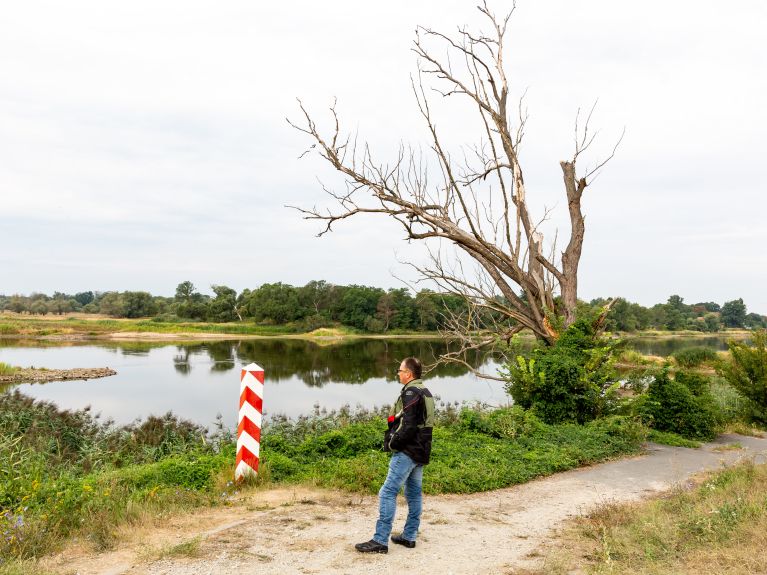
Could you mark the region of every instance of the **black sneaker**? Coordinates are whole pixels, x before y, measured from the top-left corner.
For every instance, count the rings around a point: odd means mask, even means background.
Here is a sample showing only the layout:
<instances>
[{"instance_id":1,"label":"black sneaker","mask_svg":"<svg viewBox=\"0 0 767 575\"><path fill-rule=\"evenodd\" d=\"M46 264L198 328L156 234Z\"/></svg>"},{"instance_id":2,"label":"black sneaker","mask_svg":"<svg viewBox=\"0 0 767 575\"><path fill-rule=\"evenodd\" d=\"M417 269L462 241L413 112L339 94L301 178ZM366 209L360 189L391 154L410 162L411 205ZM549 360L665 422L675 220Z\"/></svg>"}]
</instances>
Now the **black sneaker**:
<instances>
[{"instance_id":1,"label":"black sneaker","mask_svg":"<svg viewBox=\"0 0 767 575\"><path fill-rule=\"evenodd\" d=\"M413 548L417 545L415 541L411 541L406 539L400 535L391 535L391 541L397 544L403 545L408 548Z\"/></svg>"},{"instance_id":2,"label":"black sneaker","mask_svg":"<svg viewBox=\"0 0 767 575\"><path fill-rule=\"evenodd\" d=\"M355 545L356 550L363 553L382 553L384 554L388 553L388 546L379 543L371 539L371 540L363 543L359 543Z\"/></svg>"}]
</instances>

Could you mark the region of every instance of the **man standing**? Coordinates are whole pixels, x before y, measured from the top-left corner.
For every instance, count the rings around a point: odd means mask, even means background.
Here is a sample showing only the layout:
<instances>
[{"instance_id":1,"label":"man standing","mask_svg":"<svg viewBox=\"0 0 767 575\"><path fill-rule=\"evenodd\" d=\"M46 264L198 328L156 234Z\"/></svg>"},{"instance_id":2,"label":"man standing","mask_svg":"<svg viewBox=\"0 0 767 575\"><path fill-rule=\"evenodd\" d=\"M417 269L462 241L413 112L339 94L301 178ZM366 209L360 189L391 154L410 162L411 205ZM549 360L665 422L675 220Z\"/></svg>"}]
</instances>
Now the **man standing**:
<instances>
[{"instance_id":1,"label":"man standing","mask_svg":"<svg viewBox=\"0 0 767 575\"><path fill-rule=\"evenodd\" d=\"M398 373L399 381L404 386L388 418L388 428L384 441L384 450L393 452L386 480L379 492L379 516L373 538L369 541L355 545L357 551L367 553L388 553L388 542L396 509L396 496L404 484L404 492L408 505L408 515L402 534L391 536L391 541L409 548L414 548L422 511L422 486L423 466L429 463L434 415L434 400L420 379L422 371L421 361L414 357L408 357L402 361Z\"/></svg>"}]
</instances>

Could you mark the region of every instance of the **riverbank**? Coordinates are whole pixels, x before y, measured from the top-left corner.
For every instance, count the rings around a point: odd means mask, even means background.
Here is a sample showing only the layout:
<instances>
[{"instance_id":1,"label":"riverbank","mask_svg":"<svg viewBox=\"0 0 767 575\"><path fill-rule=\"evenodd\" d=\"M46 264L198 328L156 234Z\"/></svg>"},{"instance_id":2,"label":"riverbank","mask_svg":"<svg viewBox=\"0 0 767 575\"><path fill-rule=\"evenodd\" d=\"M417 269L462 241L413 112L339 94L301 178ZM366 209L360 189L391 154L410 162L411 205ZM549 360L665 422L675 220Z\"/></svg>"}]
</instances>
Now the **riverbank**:
<instances>
[{"instance_id":1,"label":"riverbank","mask_svg":"<svg viewBox=\"0 0 767 575\"><path fill-rule=\"evenodd\" d=\"M193 322L174 322L160 321L156 318L118 319L92 314L65 314L61 316L34 316L4 312L0 316L0 338L37 339L60 341L78 341L99 340L122 341L187 341L270 338L274 337L308 339L320 342L332 342L358 338L381 339L442 339L442 335L437 332L420 332L373 334L359 331L343 326L322 328L307 332L298 332L289 326L264 325L247 322L227 323ZM690 331L667 332L663 331L649 331L614 334L620 337L662 338L693 337L722 337L743 338L749 335L749 330L728 330L715 333L705 333ZM522 333L522 337L533 339L532 334Z\"/></svg>"},{"instance_id":2,"label":"riverbank","mask_svg":"<svg viewBox=\"0 0 767 575\"><path fill-rule=\"evenodd\" d=\"M438 332L427 332L372 334L361 332L342 326L318 329L308 332L298 332L289 326L264 325L247 322L229 323L189 322L165 322L150 318L138 319L119 319L83 314L66 314L62 316L29 316L4 312L0 317L0 338L17 339L34 339L56 341L79 341L98 340L121 341L183 341L279 338L311 339L318 342L347 340L355 338L388 339L436 339L441 337Z\"/></svg>"}]
</instances>

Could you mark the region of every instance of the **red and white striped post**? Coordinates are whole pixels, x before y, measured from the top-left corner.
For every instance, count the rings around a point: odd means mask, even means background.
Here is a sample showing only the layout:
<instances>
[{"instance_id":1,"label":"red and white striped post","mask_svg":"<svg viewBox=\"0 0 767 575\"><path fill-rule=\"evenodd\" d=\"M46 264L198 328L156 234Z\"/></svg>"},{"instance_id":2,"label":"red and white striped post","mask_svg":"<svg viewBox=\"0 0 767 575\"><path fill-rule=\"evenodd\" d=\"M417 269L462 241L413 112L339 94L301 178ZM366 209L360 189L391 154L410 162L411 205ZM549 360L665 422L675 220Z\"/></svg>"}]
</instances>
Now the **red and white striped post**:
<instances>
[{"instance_id":1,"label":"red and white striped post","mask_svg":"<svg viewBox=\"0 0 767 575\"><path fill-rule=\"evenodd\" d=\"M258 471L261 430L264 381L264 370L254 362L242 368L240 393L235 480L240 481L247 475L256 475Z\"/></svg>"}]
</instances>

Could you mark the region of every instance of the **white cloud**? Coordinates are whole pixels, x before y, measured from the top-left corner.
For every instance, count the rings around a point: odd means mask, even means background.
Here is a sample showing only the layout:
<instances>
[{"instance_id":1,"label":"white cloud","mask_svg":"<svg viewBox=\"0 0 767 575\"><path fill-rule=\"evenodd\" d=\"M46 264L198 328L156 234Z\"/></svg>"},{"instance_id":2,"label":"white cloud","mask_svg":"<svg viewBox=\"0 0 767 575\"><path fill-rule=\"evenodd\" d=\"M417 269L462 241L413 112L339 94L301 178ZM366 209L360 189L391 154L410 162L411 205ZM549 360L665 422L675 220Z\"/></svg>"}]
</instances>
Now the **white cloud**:
<instances>
[{"instance_id":1,"label":"white cloud","mask_svg":"<svg viewBox=\"0 0 767 575\"><path fill-rule=\"evenodd\" d=\"M373 219L341 223L330 237L313 239L319 228L283 205L324 203L317 177L332 185L338 179L318 159L296 159L309 142L286 125L284 117L298 118L297 95L320 116L336 96L344 125L370 141L380 157L392 156L400 141L428 146L408 86L414 63L410 47L416 23L446 30L479 20L471 3L426 1L375 4L354 2L212 3L193 1L111 3L78 1L14 3L0 13L0 239L4 272L0 292L138 288L166 294L189 275L199 286L224 282L240 288L274 280L302 283L314 278L394 286L395 249L419 259L421 251L402 242L398 227ZM767 313L761 215L767 208L761 184L761 141L767 125L767 76L763 72L765 3L747 0L725 6L714 2L534 2L522 1L512 21L507 57L515 95L528 89L529 126L524 155L528 186L543 204L564 207L558 161L570 155L574 112L599 100L595 122L602 129L596 155L606 155L625 125L628 133L616 156L586 197L587 233L581 280L583 297L614 294L652 304L675 292L689 300L743 297L751 309ZM456 145L474 137L472 119L451 103L438 103L440 129Z\"/></svg>"}]
</instances>

